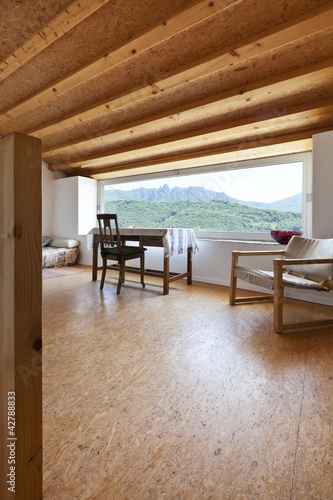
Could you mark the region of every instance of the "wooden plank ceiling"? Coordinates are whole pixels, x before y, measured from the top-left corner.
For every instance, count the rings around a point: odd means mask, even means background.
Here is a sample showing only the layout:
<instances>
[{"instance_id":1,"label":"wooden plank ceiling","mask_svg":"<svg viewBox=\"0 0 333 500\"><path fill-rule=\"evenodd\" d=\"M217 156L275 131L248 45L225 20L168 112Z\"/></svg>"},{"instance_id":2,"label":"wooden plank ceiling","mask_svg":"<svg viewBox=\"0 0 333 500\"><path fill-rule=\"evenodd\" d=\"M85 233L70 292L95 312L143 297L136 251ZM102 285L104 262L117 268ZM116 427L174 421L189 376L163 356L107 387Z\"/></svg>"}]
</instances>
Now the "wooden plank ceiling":
<instances>
[{"instance_id":1,"label":"wooden plank ceiling","mask_svg":"<svg viewBox=\"0 0 333 500\"><path fill-rule=\"evenodd\" d=\"M333 129L333 2L326 0L199 0L82 0L71 2L64 0L2 0L0 7L0 134L5 135L14 131L26 133L42 139L44 160L52 171L59 171L68 176L80 175L99 178L175 169L205 162L212 163L311 150L313 134Z\"/></svg>"}]
</instances>

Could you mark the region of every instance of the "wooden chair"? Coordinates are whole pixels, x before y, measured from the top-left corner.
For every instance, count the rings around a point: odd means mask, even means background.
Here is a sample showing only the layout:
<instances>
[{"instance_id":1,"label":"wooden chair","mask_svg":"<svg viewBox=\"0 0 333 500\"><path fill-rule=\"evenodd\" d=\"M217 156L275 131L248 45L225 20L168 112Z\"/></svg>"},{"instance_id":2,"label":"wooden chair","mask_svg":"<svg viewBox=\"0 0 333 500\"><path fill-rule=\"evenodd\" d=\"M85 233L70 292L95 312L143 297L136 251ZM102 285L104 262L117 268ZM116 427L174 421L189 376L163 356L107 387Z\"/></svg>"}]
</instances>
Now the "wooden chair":
<instances>
[{"instance_id":1,"label":"wooden chair","mask_svg":"<svg viewBox=\"0 0 333 500\"><path fill-rule=\"evenodd\" d=\"M270 300L274 300L274 330L278 333L288 330L319 326L333 325L333 319L289 324L283 324L283 309L284 287L293 287L327 292L333 289L333 239L322 239L304 238L297 236L293 236L285 250L275 251L232 251L232 258L229 304ZM273 259L274 271L265 271L239 266L238 261L241 256L256 256L260 257L268 255L280 256ZM274 294L236 298L237 278L245 281L274 291Z\"/></svg>"},{"instance_id":2,"label":"wooden chair","mask_svg":"<svg viewBox=\"0 0 333 500\"><path fill-rule=\"evenodd\" d=\"M142 247L142 242L139 242L139 246L130 246L122 245L122 241L120 236L118 223L116 214L98 214L97 217L99 226L100 234L101 256L103 260L103 266L100 289L103 290L108 260L114 260L118 262L119 266L119 277L117 289L117 294L120 293L122 283L125 281L125 264L127 260L132 259L140 258L141 283L143 287L145 287L144 278L144 252L147 249Z\"/></svg>"}]
</instances>

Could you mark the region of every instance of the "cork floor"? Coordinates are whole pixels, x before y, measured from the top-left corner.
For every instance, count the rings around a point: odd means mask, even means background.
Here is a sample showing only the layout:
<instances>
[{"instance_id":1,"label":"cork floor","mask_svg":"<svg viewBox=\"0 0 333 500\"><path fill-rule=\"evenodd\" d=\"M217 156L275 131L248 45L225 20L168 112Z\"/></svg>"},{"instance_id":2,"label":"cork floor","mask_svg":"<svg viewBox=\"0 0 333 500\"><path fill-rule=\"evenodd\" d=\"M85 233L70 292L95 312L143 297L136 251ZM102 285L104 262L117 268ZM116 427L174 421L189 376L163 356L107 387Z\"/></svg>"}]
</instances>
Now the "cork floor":
<instances>
[{"instance_id":1,"label":"cork floor","mask_svg":"<svg viewBox=\"0 0 333 500\"><path fill-rule=\"evenodd\" d=\"M90 268L81 273L43 281L43 378L44 500L202 499L333 500L333 332L331 327L280 334L273 333L272 304L228 305L228 288L199 283L187 286L185 282L173 282L169 295L163 297L161 286L147 286L144 291L138 284L128 282L117 297L115 281L106 282L103 293L99 289L99 282L91 282ZM287 319L309 318L314 314L332 315L332 308L288 300L285 307Z\"/></svg>"}]
</instances>

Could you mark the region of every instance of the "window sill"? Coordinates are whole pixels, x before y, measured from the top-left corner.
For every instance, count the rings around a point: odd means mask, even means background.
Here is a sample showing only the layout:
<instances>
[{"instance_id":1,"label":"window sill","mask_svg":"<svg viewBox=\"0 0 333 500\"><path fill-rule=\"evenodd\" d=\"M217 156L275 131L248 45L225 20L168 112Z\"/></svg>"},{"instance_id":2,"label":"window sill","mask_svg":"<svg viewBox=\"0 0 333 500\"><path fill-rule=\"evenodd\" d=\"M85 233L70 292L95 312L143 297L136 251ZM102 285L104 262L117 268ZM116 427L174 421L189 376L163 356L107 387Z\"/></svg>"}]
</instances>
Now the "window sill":
<instances>
[{"instance_id":1,"label":"window sill","mask_svg":"<svg viewBox=\"0 0 333 500\"><path fill-rule=\"evenodd\" d=\"M247 244L268 245L281 246L281 245L273 241L269 241L251 240L231 239L221 238L213 238L196 236L197 240L200 241L206 241L217 242L230 243Z\"/></svg>"}]
</instances>

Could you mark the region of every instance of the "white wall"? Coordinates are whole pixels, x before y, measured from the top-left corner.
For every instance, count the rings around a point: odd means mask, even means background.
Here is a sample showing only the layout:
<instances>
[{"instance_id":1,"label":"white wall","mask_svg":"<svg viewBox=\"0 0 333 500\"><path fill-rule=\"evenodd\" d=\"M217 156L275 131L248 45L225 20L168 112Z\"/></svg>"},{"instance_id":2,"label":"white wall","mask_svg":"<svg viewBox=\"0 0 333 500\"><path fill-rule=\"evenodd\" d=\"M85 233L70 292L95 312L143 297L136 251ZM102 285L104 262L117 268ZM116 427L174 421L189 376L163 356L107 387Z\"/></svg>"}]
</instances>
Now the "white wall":
<instances>
[{"instance_id":1,"label":"white wall","mask_svg":"<svg viewBox=\"0 0 333 500\"><path fill-rule=\"evenodd\" d=\"M97 181L80 177L59 179L53 182L54 190L53 198L54 206L53 235L76 238L81 241L79 257L79 263L91 266L92 258L92 251L87 249L86 235L92 227L96 226L97 188ZM333 226L330 214L333 213L333 198L331 191L333 184L333 131L314 136L313 149L314 180L313 185L313 236L321 238L333 237ZM225 286L229 286L230 280L231 254L232 249L245 250L262 250L283 249L281 245L265 243L204 240L199 240L200 251L193 257L193 280ZM293 291L288 290L286 295L299 299L326 304L333 305L333 294ZM146 255L146 267L156 269L162 269L163 263L163 250L158 248L150 248ZM170 260L170 271L180 272L186 269L186 255L175 255ZM260 269L271 269L271 258L260 259ZM256 265L253 258L247 258L242 264ZM243 282L238 283L245 289L257 289ZM50 188L47 184L46 188L51 201ZM51 217L45 214L45 224Z\"/></svg>"},{"instance_id":2,"label":"white wall","mask_svg":"<svg viewBox=\"0 0 333 500\"><path fill-rule=\"evenodd\" d=\"M60 177L48 170L46 165L43 166L43 210L42 214L43 224L43 236L54 236L78 239L81 243L79 249L78 263L91 265L91 254L87 252L86 235L92 227L96 226L97 186L97 180L80 177L71 177L67 178L64 176Z\"/></svg>"},{"instance_id":3,"label":"white wall","mask_svg":"<svg viewBox=\"0 0 333 500\"><path fill-rule=\"evenodd\" d=\"M53 235L58 237L73 238L77 239L78 233L78 177L71 177L67 178L58 179L54 181L54 200L53 223Z\"/></svg>"},{"instance_id":4,"label":"white wall","mask_svg":"<svg viewBox=\"0 0 333 500\"><path fill-rule=\"evenodd\" d=\"M56 179L64 176L63 174L56 172L52 172L47 168L47 164L44 162L42 162L42 235L47 236L52 235L53 231L53 225L54 203L54 185L53 181Z\"/></svg>"},{"instance_id":5,"label":"white wall","mask_svg":"<svg viewBox=\"0 0 333 500\"><path fill-rule=\"evenodd\" d=\"M78 233L80 236L85 235L90 231L90 229L96 225L96 218L97 196L98 182L94 179L79 177L78 180L79 185L78 186L79 205L78 218Z\"/></svg>"},{"instance_id":6,"label":"white wall","mask_svg":"<svg viewBox=\"0 0 333 500\"><path fill-rule=\"evenodd\" d=\"M323 133L313 136L313 237L320 238L333 238L333 222L332 218L333 210L333 131Z\"/></svg>"}]
</instances>

